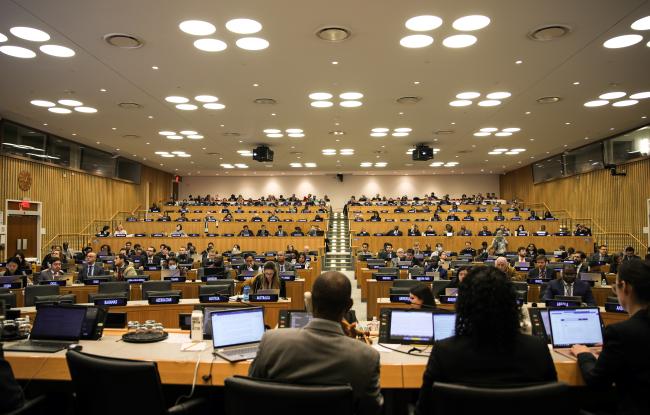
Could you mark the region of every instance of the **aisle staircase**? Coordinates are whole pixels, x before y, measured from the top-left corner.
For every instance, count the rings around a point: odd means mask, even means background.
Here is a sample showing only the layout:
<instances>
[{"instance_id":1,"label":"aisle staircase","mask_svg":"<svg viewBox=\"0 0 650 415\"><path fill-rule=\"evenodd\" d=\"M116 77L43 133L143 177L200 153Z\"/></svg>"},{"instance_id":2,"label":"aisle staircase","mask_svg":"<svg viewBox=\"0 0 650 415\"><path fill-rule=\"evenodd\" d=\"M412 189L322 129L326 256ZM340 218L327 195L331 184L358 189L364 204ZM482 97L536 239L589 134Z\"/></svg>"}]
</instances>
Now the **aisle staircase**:
<instances>
[{"instance_id":1,"label":"aisle staircase","mask_svg":"<svg viewBox=\"0 0 650 415\"><path fill-rule=\"evenodd\" d=\"M354 270L352 261L348 222L346 217L343 212L333 212L330 216L329 226L327 234L330 251L325 254L324 270L350 271Z\"/></svg>"}]
</instances>

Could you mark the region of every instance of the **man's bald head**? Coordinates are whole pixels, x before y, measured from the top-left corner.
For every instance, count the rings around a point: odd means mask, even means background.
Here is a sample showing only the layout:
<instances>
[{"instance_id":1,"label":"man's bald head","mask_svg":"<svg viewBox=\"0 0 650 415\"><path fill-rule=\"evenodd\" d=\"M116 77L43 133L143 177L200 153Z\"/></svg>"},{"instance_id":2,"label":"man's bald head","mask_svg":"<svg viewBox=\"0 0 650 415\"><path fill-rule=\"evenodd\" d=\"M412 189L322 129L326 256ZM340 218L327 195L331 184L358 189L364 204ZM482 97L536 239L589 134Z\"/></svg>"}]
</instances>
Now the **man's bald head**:
<instances>
[{"instance_id":1,"label":"man's bald head","mask_svg":"<svg viewBox=\"0 0 650 415\"><path fill-rule=\"evenodd\" d=\"M313 285L312 292L313 311L314 317L326 319L334 321L340 321L344 315L352 306L351 291L351 285L349 280L344 274L334 271L330 271L322 274L316 279Z\"/></svg>"},{"instance_id":2,"label":"man's bald head","mask_svg":"<svg viewBox=\"0 0 650 415\"><path fill-rule=\"evenodd\" d=\"M504 272L507 270L509 263L508 265L508 260L504 257L498 257L495 261L495 267L499 269Z\"/></svg>"}]
</instances>

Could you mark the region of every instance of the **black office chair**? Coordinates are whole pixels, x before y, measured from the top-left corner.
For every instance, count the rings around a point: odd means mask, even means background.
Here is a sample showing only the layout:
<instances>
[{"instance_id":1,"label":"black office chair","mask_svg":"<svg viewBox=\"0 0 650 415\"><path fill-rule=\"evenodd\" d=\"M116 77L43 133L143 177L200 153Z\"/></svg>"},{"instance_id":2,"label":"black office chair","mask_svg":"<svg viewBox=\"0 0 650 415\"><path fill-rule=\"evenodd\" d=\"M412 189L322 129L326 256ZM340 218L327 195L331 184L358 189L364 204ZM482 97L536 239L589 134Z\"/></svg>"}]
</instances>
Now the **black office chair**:
<instances>
[{"instance_id":1,"label":"black office chair","mask_svg":"<svg viewBox=\"0 0 650 415\"><path fill-rule=\"evenodd\" d=\"M59 295L60 287L56 285L34 285L25 287L24 294L24 307L34 306L35 302L34 301L36 296L44 296Z\"/></svg>"},{"instance_id":2,"label":"black office chair","mask_svg":"<svg viewBox=\"0 0 650 415\"><path fill-rule=\"evenodd\" d=\"M16 294L9 291L9 289L1 288L0 289L0 300L4 300L5 306L7 308L15 308L17 305Z\"/></svg>"},{"instance_id":3,"label":"black office chair","mask_svg":"<svg viewBox=\"0 0 650 415\"><path fill-rule=\"evenodd\" d=\"M46 403L46 395L42 395L35 398L28 400L26 400L22 407L18 408L14 410L3 414L4 415L34 415L46 413L45 403Z\"/></svg>"},{"instance_id":4,"label":"black office chair","mask_svg":"<svg viewBox=\"0 0 650 415\"><path fill-rule=\"evenodd\" d=\"M507 388L483 388L444 383L433 383L433 399L436 415L448 415L467 414L484 412L486 407L498 408L499 415L519 415L524 407L527 415L547 415L549 408L553 408L553 414L563 415L576 414L577 412L569 398L569 386L563 383L556 382L530 386Z\"/></svg>"},{"instance_id":5,"label":"black office chair","mask_svg":"<svg viewBox=\"0 0 650 415\"><path fill-rule=\"evenodd\" d=\"M513 286L514 285L517 292L520 298L522 298L526 301L527 301L528 295L528 283L524 281L512 281Z\"/></svg>"},{"instance_id":6,"label":"black office chair","mask_svg":"<svg viewBox=\"0 0 650 415\"><path fill-rule=\"evenodd\" d=\"M548 283L547 282L543 282L540 287L540 291L538 301L540 302L544 302L543 297L544 299L545 291L546 291L548 287Z\"/></svg>"},{"instance_id":7,"label":"black office chair","mask_svg":"<svg viewBox=\"0 0 650 415\"><path fill-rule=\"evenodd\" d=\"M76 351L67 351L66 356L75 395L75 405L79 413L90 415L113 415L126 412L136 414L184 414L199 413L205 404L204 400L196 399L170 408L166 408L159 375L156 362L128 360L92 355ZM118 384L123 390L135 393L133 396L106 392L114 389Z\"/></svg>"},{"instance_id":8,"label":"black office chair","mask_svg":"<svg viewBox=\"0 0 650 415\"><path fill-rule=\"evenodd\" d=\"M423 282L421 282L417 280L403 279L399 279L394 281L393 282L393 287L398 288L406 288L407 290L422 283Z\"/></svg>"},{"instance_id":9,"label":"black office chair","mask_svg":"<svg viewBox=\"0 0 650 415\"><path fill-rule=\"evenodd\" d=\"M98 287L98 293L88 293L88 300L90 303L94 302L95 298L99 298L106 297L107 293L109 295L114 294L120 296L125 296L128 300L129 296L129 283L125 281L116 281L112 282L101 282Z\"/></svg>"},{"instance_id":10,"label":"black office chair","mask_svg":"<svg viewBox=\"0 0 650 415\"><path fill-rule=\"evenodd\" d=\"M619 303L618 297L616 296L608 296L606 300L606 302L611 303ZM2 298L0 295L0 299Z\"/></svg>"},{"instance_id":11,"label":"black office chair","mask_svg":"<svg viewBox=\"0 0 650 415\"><path fill-rule=\"evenodd\" d=\"M352 389L349 385L333 386L299 385L236 376L225 379L225 403L227 415L257 415L261 413L281 413L285 415L302 415L306 413L311 415L330 414L345 415L353 413L353 394Z\"/></svg>"},{"instance_id":12,"label":"black office chair","mask_svg":"<svg viewBox=\"0 0 650 415\"><path fill-rule=\"evenodd\" d=\"M172 287L172 281L146 281L142 283L142 300L148 300L149 292L156 291L171 291Z\"/></svg>"},{"instance_id":13,"label":"black office chair","mask_svg":"<svg viewBox=\"0 0 650 415\"><path fill-rule=\"evenodd\" d=\"M445 289L451 282L451 280L434 280L432 283L432 291L435 297L445 293Z\"/></svg>"},{"instance_id":14,"label":"black office chair","mask_svg":"<svg viewBox=\"0 0 650 415\"><path fill-rule=\"evenodd\" d=\"M217 281L208 281L205 285L199 286L199 295L210 294L219 294L232 296L234 293L234 280L219 280Z\"/></svg>"}]
</instances>

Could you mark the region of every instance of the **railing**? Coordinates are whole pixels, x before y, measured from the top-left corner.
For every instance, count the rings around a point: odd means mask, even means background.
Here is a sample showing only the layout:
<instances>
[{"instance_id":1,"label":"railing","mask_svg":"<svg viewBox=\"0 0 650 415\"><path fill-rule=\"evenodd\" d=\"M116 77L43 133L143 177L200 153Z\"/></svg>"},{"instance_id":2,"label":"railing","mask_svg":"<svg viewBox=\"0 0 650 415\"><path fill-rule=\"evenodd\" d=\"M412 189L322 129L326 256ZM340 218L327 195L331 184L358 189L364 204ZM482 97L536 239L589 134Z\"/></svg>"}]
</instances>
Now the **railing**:
<instances>
[{"instance_id":1,"label":"railing","mask_svg":"<svg viewBox=\"0 0 650 415\"><path fill-rule=\"evenodd\" d=\"M647 252L648 246L642 241L632 234L623 232L601 232L592 234L600 244L607 244L610 254L618 252L623 252L626 247L630 246L634 248L636 253L643 258Z\"/></svg>"},{"instance_id":2,"label":"railing","mask_svg":"<svg viewBox=\"0 0 650 415\"><path fill-rule=\"evenodd\" d=\"M41 259L50 252L51 246L56 245L62 246L66 242L71 250L80 251L86 246L90 243L94 235L92 234L76 234L70 233L68 234L59 234L50 240L47 245L43 246L41 250Z\"/></svg>"}]
</instances>

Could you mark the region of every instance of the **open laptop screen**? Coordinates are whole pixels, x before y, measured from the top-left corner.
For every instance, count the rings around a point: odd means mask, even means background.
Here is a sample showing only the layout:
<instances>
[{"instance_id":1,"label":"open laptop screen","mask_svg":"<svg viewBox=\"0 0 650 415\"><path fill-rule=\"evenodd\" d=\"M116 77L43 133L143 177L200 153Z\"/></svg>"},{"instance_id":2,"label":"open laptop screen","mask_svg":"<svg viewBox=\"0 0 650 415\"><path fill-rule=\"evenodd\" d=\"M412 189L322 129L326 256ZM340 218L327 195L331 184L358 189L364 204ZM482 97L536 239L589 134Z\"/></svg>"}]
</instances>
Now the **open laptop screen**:
<instances>
[{"instance_id":1,"label":"open laptop screen","mask_svg":"<svg viewBox=\"0 0 650 415\"><path fill-rule=\"evenodd\" d=\"M595 307L591 308L575 308L553 309L549 310L549 319L552 333L553 347L569 347L575 344L580 344L588 346L598 345L603 343L602 329L600 316L598 308Z\"/></svg>"},{"instance_id":2,"label":"open laptop screen","mask_svg":"<svg viewBox=\"0 0 650 415\"><path fill-rule=\"evenodd\" d=\"M404 311L392 310L389 332L390 339L412 341L417 340L423 343L428 343L432 341L433 337L433 326L432 313L428 311L417 312L413 311Z\"/></svg>"},{"instance_id":3,"label":"open laptop screen","mask_svg":"<svg viewBox=\"0 0 650 415\"><path fill-rule=\"evenodd\" d=\"M248 343L260 342L264 331L263 308L250 308L238 310L230 310L216 311L211 314L213 344L214 348L218 348Z\"/></svg>"},{"instance_id":4,"label":"open laptop screen","mask_svg":"<svg viewBox=\"0 0 650 415\"><path fill-rule=\"evenodd\" d=\"M455 333L455 329L456 313L444 313L446 314L438 313L433 314L434 341L439 341L449 337L452 337Z\"/></svg>"},{"instance_id":5,"label":"open laptop screen","mask_svg":"<svg viewBox=\"0 0 650 415\"><path fill-rule=\"evenodd\" d=\"M33 327L30 335L30 339L37 340L79 340L81 333L82 327L86 314L86 307L72 307L50 306L43 305L39 307L35 318Z\"/></svg>"},{"instance_id":6,"label":"open laptop screen","mask_svg":"<svg viewBox=\"0 0 650 415\"><path fill-rule=\"evenodd\" d=\"M290 324L290 328L301 328L305 326L312 320L313 316L309 313L305 311L292 311L289 315Z\"/></svg>"}]
</instances>

